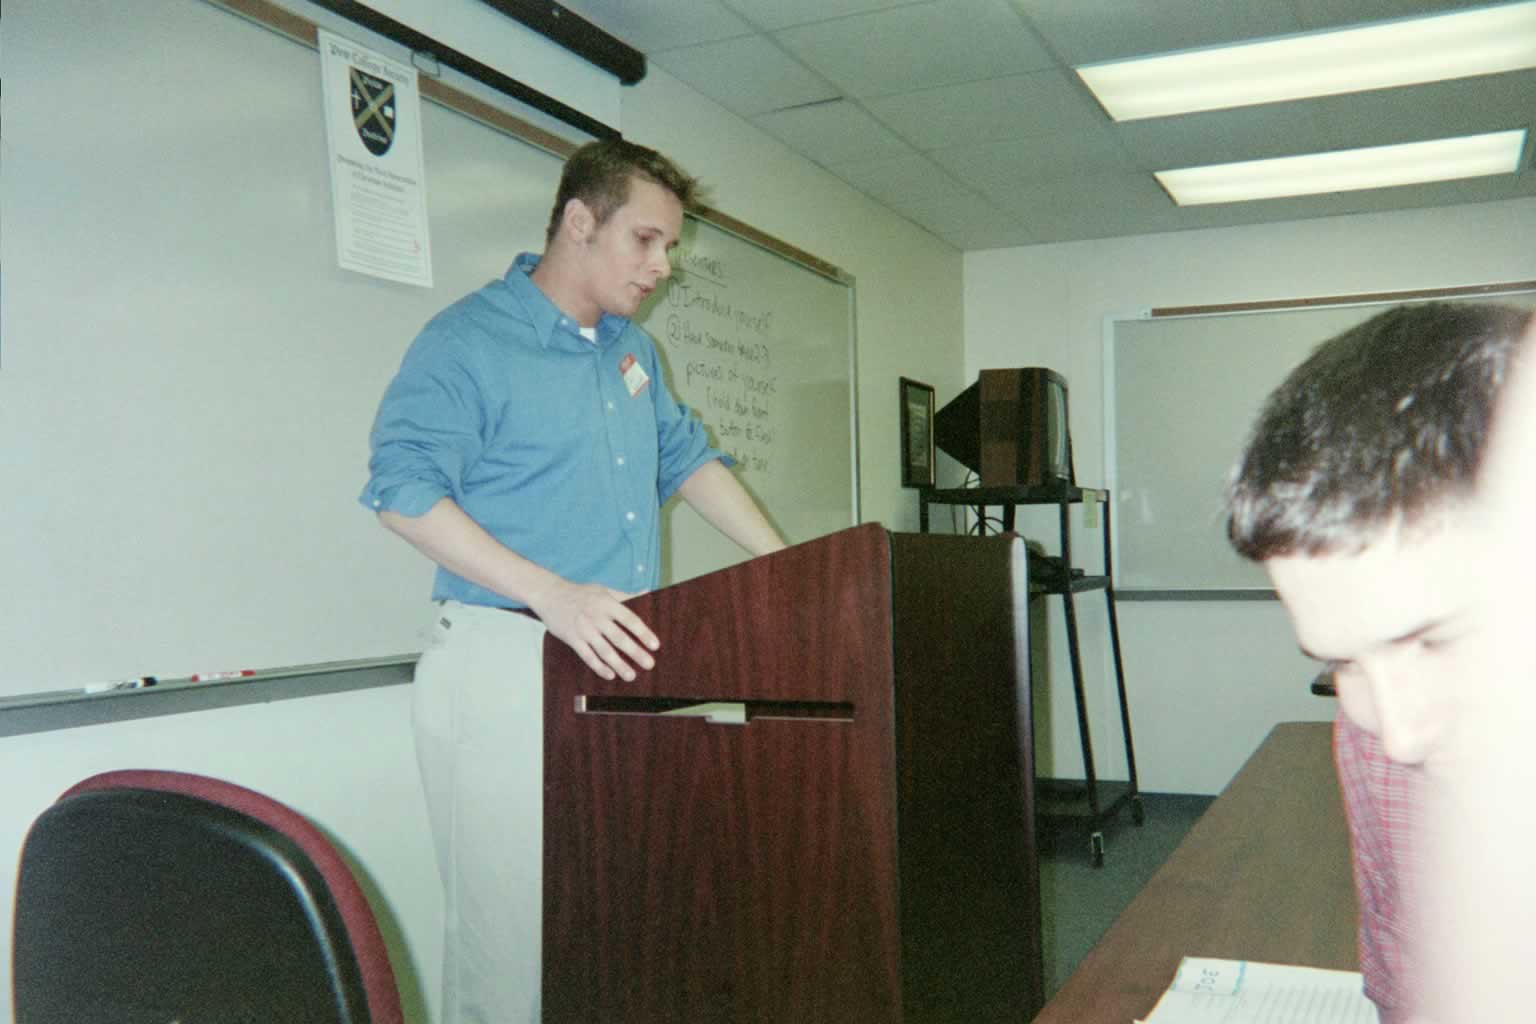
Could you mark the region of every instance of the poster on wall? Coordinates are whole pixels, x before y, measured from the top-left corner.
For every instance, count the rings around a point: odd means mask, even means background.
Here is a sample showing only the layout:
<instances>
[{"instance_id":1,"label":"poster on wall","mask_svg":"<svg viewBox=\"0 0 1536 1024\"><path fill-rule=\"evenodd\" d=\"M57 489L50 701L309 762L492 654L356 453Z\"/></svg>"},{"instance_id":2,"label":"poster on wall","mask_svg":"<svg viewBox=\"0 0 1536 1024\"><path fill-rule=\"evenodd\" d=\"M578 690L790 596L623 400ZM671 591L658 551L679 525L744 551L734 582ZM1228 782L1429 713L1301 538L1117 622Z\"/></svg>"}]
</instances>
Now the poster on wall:
<instances>
[{"instance_id":1,"label":"poster on wall","mask_svg":"<svg viewBox=\"0 0 1536 1024\"><path fill-rule=\"evenodd\" d=\"M423 161L420 100L416 68L399 63L322 29L318 32L338 263L342 268L398 282L431 288L432 273Z\"/></svg>"}]
</instances>

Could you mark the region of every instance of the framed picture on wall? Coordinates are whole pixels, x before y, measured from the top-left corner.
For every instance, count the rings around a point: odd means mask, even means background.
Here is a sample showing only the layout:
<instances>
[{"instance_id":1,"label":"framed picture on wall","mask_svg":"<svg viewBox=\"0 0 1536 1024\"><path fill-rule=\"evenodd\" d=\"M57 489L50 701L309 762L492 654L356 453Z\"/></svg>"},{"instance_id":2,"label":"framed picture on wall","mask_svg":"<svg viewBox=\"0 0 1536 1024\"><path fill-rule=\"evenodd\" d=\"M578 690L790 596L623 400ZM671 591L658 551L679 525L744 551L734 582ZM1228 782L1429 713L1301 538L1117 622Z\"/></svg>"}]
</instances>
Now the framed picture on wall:
<instances>
[{"instance_id":1,"label":"framed picture on wall","mask_svg":"<svg viewBox=\"0 0 1536 1024\"><path fill-rule=\"evenodd\" d=\"M903 377L900 381L901 478L903 487L933 487L935 482L934 416L934 389L926 384Z\"/></svg>"}]
</instances>

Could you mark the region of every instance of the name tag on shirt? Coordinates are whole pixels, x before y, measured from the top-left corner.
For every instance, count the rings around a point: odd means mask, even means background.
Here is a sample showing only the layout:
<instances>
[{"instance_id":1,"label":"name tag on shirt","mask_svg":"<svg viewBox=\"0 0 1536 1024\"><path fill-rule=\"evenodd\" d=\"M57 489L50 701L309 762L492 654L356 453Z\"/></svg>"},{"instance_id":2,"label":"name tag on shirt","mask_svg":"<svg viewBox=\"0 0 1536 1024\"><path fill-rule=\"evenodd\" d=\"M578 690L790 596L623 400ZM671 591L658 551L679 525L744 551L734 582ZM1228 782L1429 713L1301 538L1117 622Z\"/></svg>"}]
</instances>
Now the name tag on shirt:
<instances>
[{"instance_id":1,"label":"name tag on shirt","mask_svg":"<svg viewBox=\"0 0 1536 1024\"><path fill-rule=\"evenodd\" d=\"M648 384L650 379L633 354L629 353L624 356L619 366L624 381L631 398L638 396Z\"/></svg>"}]
</instances>

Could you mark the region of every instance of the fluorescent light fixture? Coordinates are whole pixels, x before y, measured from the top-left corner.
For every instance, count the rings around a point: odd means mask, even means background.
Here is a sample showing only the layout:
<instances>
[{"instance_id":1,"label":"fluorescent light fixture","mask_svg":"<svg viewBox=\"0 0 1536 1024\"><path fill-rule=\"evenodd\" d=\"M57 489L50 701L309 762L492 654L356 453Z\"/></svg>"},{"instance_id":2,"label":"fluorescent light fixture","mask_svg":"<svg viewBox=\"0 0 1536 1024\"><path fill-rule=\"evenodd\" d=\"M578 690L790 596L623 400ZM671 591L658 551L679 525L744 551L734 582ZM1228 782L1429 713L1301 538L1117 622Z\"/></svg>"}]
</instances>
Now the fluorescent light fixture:
<instances>
[{"instance_id":1,"label":"fluorescent light fixture","mask_svg":"<svg viewBox=\"0 0 1536 1024\"><path fill-rule=\"evenodd\" d=\"M1536 2L1520 2L1449 14L1079 67L1076 71L1114 120L1124 121L1425 83L1536 67Z\"/></svg>"},{"instance_id":2,"label":"fluorescent light fixture","mask_svg":"<svg viewBox=\"0 0 1536 1024\"><path fill-rule=\"evenodd\" d=\"M1378 188L1510 173L1518 168L1527 132L1522 129L1487 134L1155 172L1155 176L1180 207Z\"/></svg>"}]
</instances>

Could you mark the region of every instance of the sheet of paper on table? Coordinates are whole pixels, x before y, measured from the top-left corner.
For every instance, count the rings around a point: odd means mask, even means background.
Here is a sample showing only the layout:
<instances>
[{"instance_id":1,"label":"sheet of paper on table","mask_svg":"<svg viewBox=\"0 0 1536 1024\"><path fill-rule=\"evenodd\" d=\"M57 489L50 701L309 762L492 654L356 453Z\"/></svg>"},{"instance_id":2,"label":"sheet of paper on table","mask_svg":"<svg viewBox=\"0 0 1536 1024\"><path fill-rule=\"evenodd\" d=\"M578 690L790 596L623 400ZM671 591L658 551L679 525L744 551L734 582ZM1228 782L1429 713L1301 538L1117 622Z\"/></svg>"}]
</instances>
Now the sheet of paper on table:
<instances>
[{"instance_id":1,"label":"sheet of paper on table","mask_svg":"<svg viewBox=\"0 0 1536 1024\"><path fill-rule=\"evenodd\" d=\"M1361 974L1354 972L1219 959L1185 957L1169 989L1163 995L1143 1024L1370 1024L1377 1024L1378 1016L1374 1004L1364 995Z\"/></svg>"}]
</instances>

